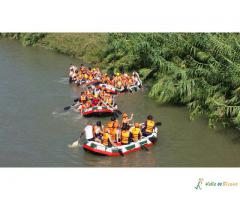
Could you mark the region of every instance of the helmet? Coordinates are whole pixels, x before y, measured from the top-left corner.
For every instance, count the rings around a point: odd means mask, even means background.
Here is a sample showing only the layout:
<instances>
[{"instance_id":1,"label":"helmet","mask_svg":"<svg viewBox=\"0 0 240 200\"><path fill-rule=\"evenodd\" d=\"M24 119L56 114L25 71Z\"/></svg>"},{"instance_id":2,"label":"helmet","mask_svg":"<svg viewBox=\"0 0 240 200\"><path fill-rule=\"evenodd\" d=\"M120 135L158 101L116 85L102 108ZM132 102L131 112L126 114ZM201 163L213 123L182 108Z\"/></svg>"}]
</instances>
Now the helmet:
<instances>
[{"instance_id":1,"label":"helmet","mask_svg":"<svg viewBox=\"0 0 240 200\"><path fill-rule=\"evenodd\" d=\"M114 117L113 115L111 118L111 121L115 121L116 119L115 115Z\"/></svg>"},{"instance_id":2,"label":"helmet","mask_svg":"<svg viewBox=\"0 0 240 200\"><path fill-rule=\"evenodd\" d=\"M136 122L134 125L137 129L138 128L140 127L140 124Z\"/></svg>"},{"instance_id":3,"label":"helmet","mask_svg":"<svg viewBox=\"0 0 240 200\"><path fill-rule=\"evenodd\" d=\"M101 121L97 121L96 124L97 126L101 126Z\"/></svg>"},{"instance_id":4,"label":"helmet","mask_svg":"<svg viewBox=\"0 0 240 200\"><path fill-rule=\"evenodd\" d=\"M152 115L148 115L147 118L148 120L152 120L153 118L153 116Z\"/></svg>"}]
</instances>

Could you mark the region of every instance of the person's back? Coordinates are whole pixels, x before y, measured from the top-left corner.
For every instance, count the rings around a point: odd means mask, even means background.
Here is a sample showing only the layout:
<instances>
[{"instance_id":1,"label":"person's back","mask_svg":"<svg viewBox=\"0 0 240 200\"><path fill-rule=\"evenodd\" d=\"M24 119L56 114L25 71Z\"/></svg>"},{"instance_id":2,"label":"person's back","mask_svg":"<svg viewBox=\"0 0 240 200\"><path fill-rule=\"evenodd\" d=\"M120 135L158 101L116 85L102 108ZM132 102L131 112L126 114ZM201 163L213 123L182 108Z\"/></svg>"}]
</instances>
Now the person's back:
<instances>
[{"instance_id":1,"label":"person's back","mask_svg":"<svg viewBox=\"0 0 240 200\"><path fill-rule=\"evenodd\" d=\"M135 123L134 125L135 126L131 128L130 131L131 132L133 137L133 141L136 142L141 138L141 131L139 123Z\"/></svg>"},{"instance_id":2,"label":"person's back","mask_svg":"<svg viewBox=\"0 0 240 200\"><path fill-rule=\"evenodd\" d=\"M148 136L148 135L152 134L153 130L155 127L155 121L154 123L152 115L150 115L147 117L147 121L145 123L144 132L144 136Z\"/></svg>"},{"instance_id":3,"label":"person's back","mask_svg":"<svg viewBox=\"0 0 240 200\"><path fill-rule=\"evenodd\" d=\"M128 127L127 126L123 126L121 133L121 144L124 145L129 144L131 142L132 136L132 135L128 129Z\"/></svg>"},{"instance_id":4,"label":"person's back","mask_svg":"<svg viewBox=\"0 0 240 200\"><path fill-rule=\"evenodd\" d=\"M86 140L91 141L95 140L94 139L93 132L93 126L91 124L87 124L85 128L84 129L85 134L86 138Z\"/></svg>"},{"instance_id":5,"label":"person's back","mask_svg":"<svg viewBox=\"0 0 240 200\"><path fill-rule=\"evenodd\" d=\"M101 121L97 121L96 124L95 126L94 124L93 131L95 139L95 141L100 142L101 142L103 134L103 127L101 123Z\"/></svg>"}]
</instances>

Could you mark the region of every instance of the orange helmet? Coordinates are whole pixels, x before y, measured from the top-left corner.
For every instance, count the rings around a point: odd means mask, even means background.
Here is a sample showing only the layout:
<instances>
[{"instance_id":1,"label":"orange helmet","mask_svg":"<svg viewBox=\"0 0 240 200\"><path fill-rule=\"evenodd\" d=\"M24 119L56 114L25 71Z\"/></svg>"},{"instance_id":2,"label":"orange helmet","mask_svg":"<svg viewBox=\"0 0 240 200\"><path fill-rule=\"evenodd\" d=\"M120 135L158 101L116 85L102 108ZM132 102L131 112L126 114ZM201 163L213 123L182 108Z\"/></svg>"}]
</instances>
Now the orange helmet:
<instances>
[{"instance_id":1,"label":"orange helmet","mask_svg":"<svg viewBox=\"0 0 240 200\"><path fill-rule=\"evenodd\" d=\"M134 125L137 129L138 128L140 127L140 124L136 122Z\"/></svg>"}]
</instances>

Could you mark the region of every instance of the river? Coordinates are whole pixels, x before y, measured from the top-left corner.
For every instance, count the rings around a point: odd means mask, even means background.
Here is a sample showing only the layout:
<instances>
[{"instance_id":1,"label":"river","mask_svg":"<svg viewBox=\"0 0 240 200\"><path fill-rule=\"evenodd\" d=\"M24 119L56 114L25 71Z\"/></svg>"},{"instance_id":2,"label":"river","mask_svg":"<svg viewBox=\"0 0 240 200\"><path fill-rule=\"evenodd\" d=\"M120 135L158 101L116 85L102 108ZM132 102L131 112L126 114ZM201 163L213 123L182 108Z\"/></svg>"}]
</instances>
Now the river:
<instances>
[{"instance_id":1,"label":"river","mask_svg":"<svg viewBox=\"0 0 240 200\"><path fill-rule=\"evenodd\" d=\"M68 65L72 63L80 65L80 61L67 56L61 55L39 48L35 48L23 47L19 42L2 39L0 42L0 167L46 167L240 167L240 135L238 131L233 129L227 129L219 126L215 129L208 128L207 120L203 118L199 118L194 121L190 121L188 115L186 107L181 107L166 105L159 105L147 97L146 92L120 95L117 99L120 110L127 112L129 114L134 113L134 121L143 122L148 114L152 114L157 121L162 121L162 126L158 129L160 130L158 143L152 147L147 151L142 150L128 155L124 157L105 157L93 155L80 148L71 149L67 146L71 143L79 136L80 131L88 120L95 122L97 118L82 118L79 114L72 111L63 111L64 107L72 103L78 89L69 85L67 81ZM105 118L101 121L105 121L109 118Z\"/></svg>"}]
</instances>

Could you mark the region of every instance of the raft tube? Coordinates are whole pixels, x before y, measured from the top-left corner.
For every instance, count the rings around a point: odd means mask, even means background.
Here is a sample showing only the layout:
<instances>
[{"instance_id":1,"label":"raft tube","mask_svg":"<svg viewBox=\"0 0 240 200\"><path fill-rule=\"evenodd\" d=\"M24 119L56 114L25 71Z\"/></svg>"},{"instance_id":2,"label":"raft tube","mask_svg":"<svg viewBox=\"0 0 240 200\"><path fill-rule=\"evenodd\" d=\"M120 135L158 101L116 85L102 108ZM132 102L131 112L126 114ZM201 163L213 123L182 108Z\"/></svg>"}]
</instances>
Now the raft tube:
<instances>
[{"instance_id":1,"label":"raft tube","mask_svg":"<svg viewBox=\"0 0 240 200\"><path fill-rule=\"evenodd\" d=\"M97 86L96 87L106 91L107 92L113 94L117 94L118 91L117 90L114 86L107 84L101 84L103 83L100 84Z\"/></svg>"},{"instance_id":2,"label":"raft tube","mask_svg":"<svg viewBox=\"0 0 240 200\"><path fill-rule=\"evenodd\" d=\"M127 145L123 145L115 147L110 147L104 146L104 145L94 141L89 141L84 143L83 148L85 150L92 153L97 155L110 156L119 156L122 154L128 154L139 150L143 147L141 146L149 147L156 143L157 141L157 135L158 129L156 126L152 134L146 137L144 137L140 140L136 142L131 142L131 143Z\"/></svg>"},{"instance_id":3,"label":"raft tube","mask_svg":"<svg viewBox=\"0 0 240 200\"><path fill-rule=\"evenodd\" d=\"M106 106L93 106L95 107L91 107L84 110L82 114L84 114L82 115L86 117L95 116L93 115L97 116L110 115L114 113L114 110Z\"/></svg>"}]
</instances>

